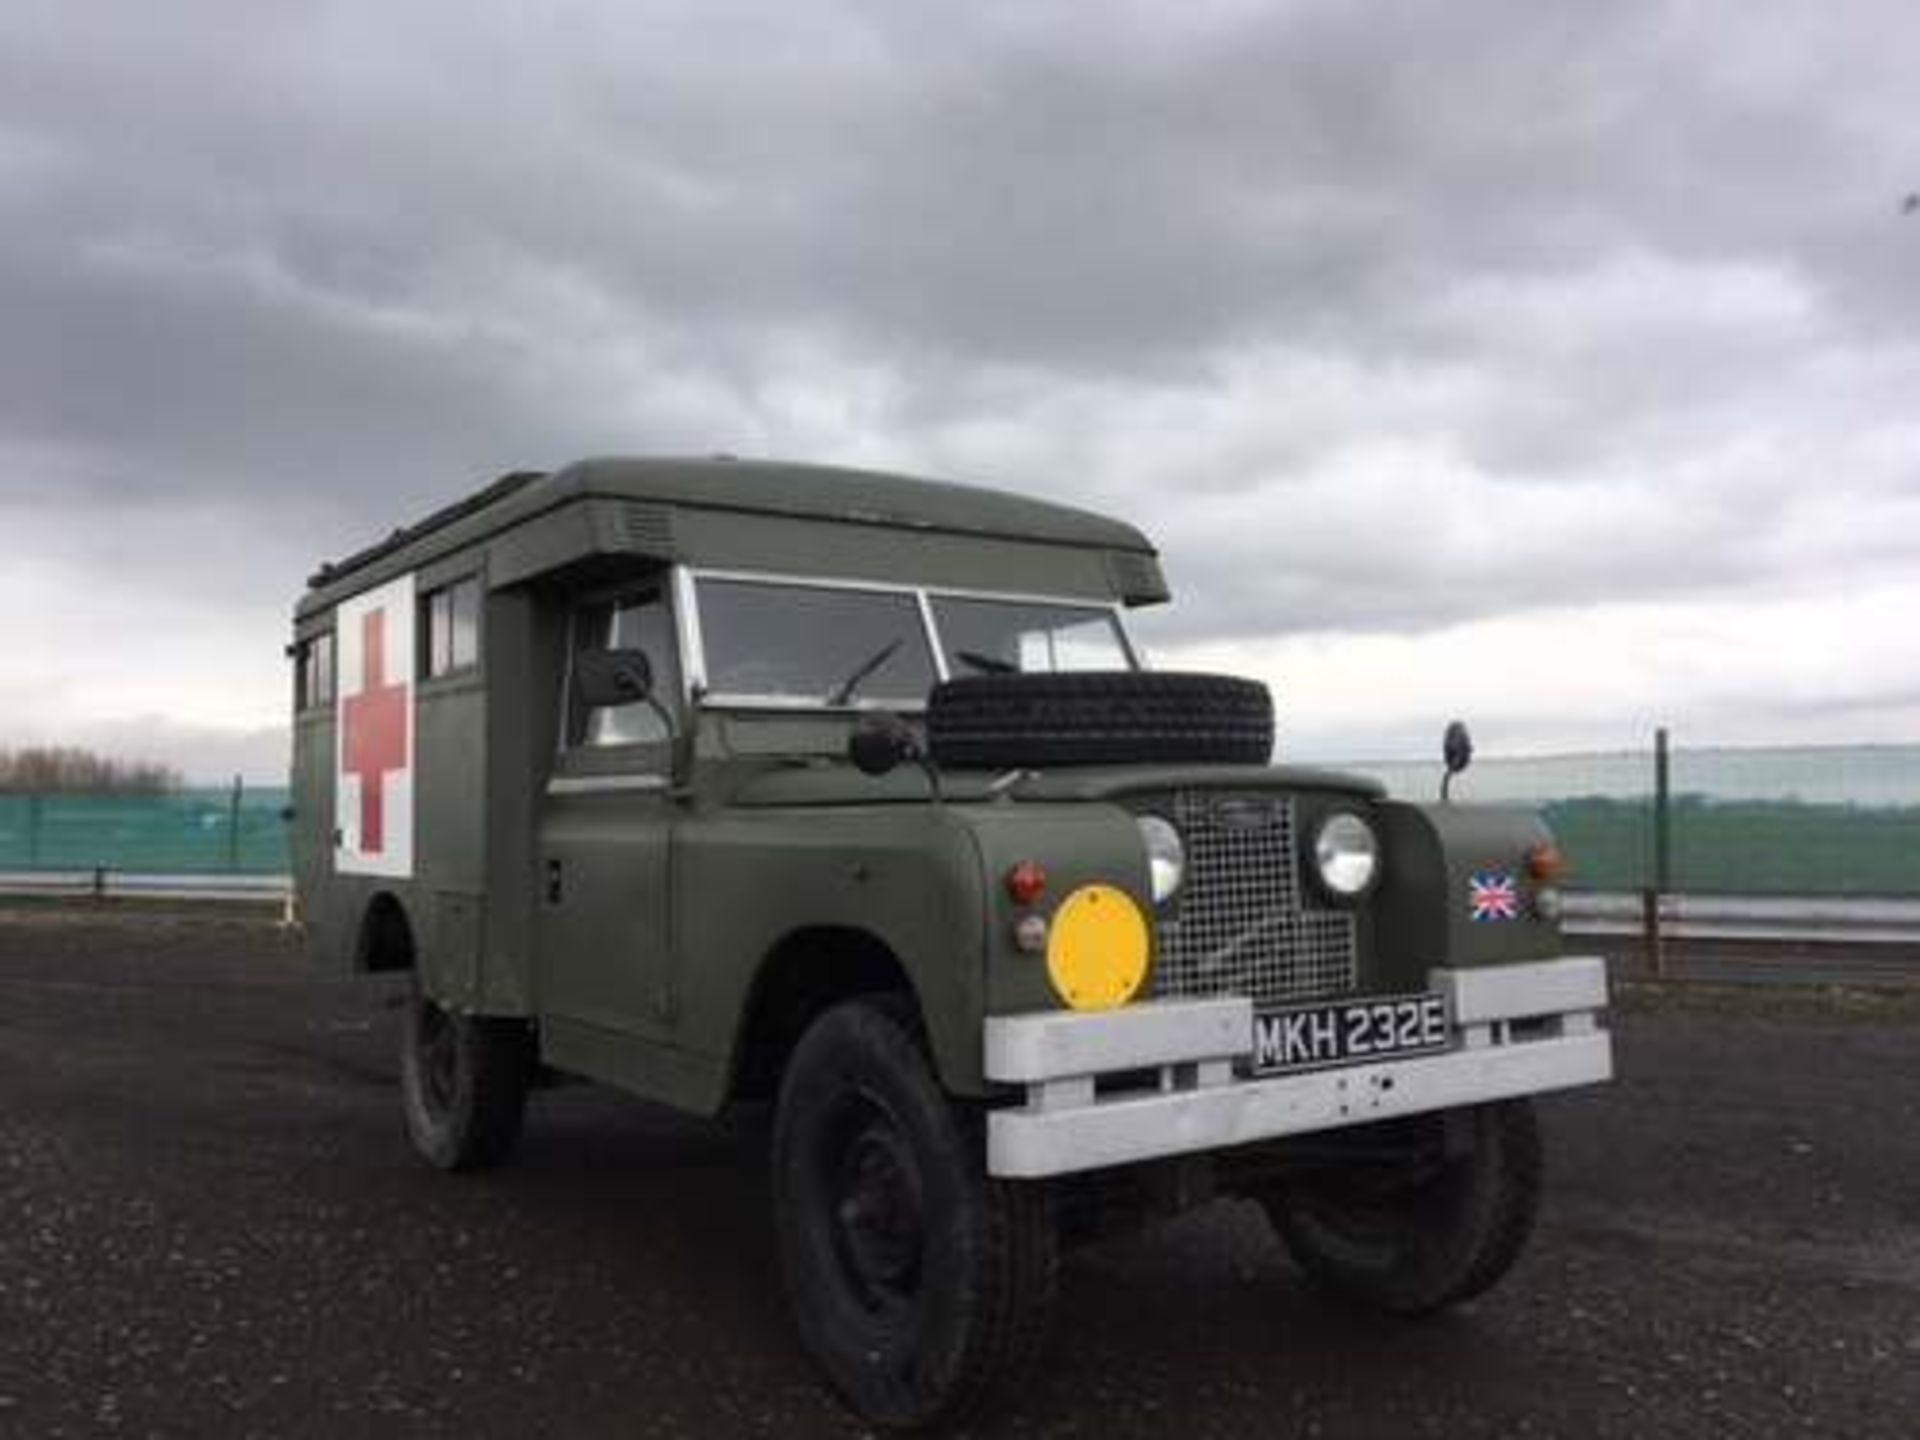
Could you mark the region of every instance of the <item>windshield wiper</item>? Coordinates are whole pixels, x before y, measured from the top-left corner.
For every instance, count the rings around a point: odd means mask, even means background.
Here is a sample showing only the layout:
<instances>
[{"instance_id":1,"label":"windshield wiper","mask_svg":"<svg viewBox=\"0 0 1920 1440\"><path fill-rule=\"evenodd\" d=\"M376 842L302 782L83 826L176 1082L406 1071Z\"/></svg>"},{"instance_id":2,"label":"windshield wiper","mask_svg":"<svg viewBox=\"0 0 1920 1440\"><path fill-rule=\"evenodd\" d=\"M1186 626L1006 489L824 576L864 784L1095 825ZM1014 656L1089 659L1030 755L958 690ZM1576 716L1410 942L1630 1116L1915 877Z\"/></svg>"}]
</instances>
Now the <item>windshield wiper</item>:
<instances>
[{"instance_id":1,"label":"windshield wiper","mask_svg":"<svg viewBox=\"0 0 1920 1440\"><path fill-rule=\"evenodd\" d=\"M829 695L826 703L830 706L844 706L850 702L861 683L882 667L901 647L904 639L896 637L883 646L852 672L842 684Z\"/></svg>"}]
</instances>

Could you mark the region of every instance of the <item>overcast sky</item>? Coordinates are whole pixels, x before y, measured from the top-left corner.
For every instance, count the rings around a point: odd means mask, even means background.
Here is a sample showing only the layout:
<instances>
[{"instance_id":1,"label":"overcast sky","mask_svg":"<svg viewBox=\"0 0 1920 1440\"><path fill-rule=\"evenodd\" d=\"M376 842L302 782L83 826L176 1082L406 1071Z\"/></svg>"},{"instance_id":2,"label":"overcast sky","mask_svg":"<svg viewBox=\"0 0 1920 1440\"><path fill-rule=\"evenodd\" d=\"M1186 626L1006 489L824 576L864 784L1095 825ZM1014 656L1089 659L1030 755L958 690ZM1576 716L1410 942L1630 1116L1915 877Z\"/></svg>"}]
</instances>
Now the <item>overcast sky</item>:
<instances>
[{"instance_id":1,"label":"overcast sky","mask_svg":"<svg viewBox=\"0 0 1920 1440\"><path fill-rule=\"evenodd\" d=\"M0 744L69 739L172 760L201 776L282 768L287 614L310 568L502 472L601 452L718 452L897 466L1119 510L1159 542L1178 603L1139 622L1157 663L1258 673L1276 687L1285 751L1317 758L1426 753L1453 713L1473 720L1484 752L1637 745L1662 722L1693 743L1920 740L1920 212L1920 19L1910 6L1238 3L776 4L109 4L10 0L0 24Z\"/></svg>"}]
</instances>

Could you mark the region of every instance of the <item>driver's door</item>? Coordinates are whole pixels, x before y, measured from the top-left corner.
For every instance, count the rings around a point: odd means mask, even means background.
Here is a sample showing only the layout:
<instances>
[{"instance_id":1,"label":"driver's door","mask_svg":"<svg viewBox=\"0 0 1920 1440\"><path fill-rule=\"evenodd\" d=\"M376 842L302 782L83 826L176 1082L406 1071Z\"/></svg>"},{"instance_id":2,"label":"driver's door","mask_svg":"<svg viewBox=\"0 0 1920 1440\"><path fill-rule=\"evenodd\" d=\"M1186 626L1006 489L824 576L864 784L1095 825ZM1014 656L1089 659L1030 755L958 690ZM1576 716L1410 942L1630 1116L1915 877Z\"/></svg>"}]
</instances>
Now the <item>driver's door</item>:
<instances>
[{"instance_id":1,"label":"driver's door","mask_svg":"<svg viewBox=\"0 0 1920 1440\"><path fill-rule=\"evenodd\" d=\"M570 618L561 743L540 809L537 883L541 889L537 976L538 1003L552 1038L568 1048L594 1050L623 1036L666 1040L673 1024L668 862L677 801L670 795L674 728L680 723L680 675L669 587L664 571L657 580L580 604ZM571 658L588 649L637 649L646 652L652 673L653 701L590 709L581 701Z\"/></svg>"}]
</instances>

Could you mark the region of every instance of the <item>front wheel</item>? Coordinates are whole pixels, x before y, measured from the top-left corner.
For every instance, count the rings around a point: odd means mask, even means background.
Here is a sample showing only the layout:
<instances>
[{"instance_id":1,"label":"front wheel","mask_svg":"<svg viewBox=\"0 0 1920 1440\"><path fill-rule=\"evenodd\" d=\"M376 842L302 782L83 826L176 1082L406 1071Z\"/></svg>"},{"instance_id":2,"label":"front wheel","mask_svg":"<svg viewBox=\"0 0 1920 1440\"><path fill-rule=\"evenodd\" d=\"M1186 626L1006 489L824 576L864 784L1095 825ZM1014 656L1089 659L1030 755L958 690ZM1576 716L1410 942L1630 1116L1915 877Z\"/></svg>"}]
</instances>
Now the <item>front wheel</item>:
<instances>
[{"instance_id":1,"label":"front wheel","mask_svg":"<svg viewBox=\"0 0 1920 1440\"><path fill-rule=\"evenodd\" d=\"M1044 1339L1055 1286L1056 1236L1045 1190L1036 1184L992 1180L985 1175L978 1125L948 1102L931 1075L910 1020L884 1001L854 1001L825 1012L804 1034L783 1077L775 1121L772 1162L776 1229L785 1286L801 1340L827 1379L853 1409L872 1423L903 1428L955 1421L1003 1397L1020 1383Z\"/></svg>"},{"instance_id":2,"label":"front wheel","mask_svg":"<svg viewBox=\"0 0 1920 1440\"><path fill-rule=\"evenodd\" d=\"M417 1152L437 1167L453 1171L486 1168L506 1160L521 1132L526 1097L535 1069L535 1048L531 1030L523 1021L464 1015L448 1010L416 990L407 1006L401 1056L402 1099L408 1131Z\"/></svg>"},{"instance_id":3,"label":"front wheel","mask_svg":"<svg viewBox=\"0 0 1920 1440\"><path fill-rule=\"evenodd\" d=\"M1469 1299L1492 1287L1511 1268L1529 1240L1539 1206L1543 1171L1542 1148L1532 1105L1524 1098L1396 1123L1410 1131L1412 1159L1391 1165L1359 1165L1327 1171L1286 1185L1263 1198L1269 1217L1297 1263L1311 1280L1346 1298L1393 1313L1420 1316Z\"/></svg>"}]
</instances>

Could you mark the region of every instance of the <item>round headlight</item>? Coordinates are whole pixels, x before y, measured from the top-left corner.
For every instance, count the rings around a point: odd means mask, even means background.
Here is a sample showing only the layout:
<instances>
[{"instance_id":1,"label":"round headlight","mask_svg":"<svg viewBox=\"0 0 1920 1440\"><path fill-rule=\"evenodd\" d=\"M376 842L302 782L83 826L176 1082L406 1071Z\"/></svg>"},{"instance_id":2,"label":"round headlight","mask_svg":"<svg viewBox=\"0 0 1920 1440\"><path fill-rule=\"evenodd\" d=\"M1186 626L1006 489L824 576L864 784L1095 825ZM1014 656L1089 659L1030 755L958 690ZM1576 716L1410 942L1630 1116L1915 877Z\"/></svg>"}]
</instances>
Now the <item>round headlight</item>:
<instances>
[{"instance_id":1,"label":"round headlight","mask_svg":"<svg viewBox=\"0 0 1920 1440\"><path fill-rule=\"evenodd\" d=\"M1344 898L1358 897L1372 884L1379 870L1379 847L1373 828L1360 815L1344 811L1327 816L1316 832L1313 854L1321 884L1332 894Z\"/></svg>"},{"instance_id":2,"label":"round headlight","mask_svg":"<svg viewBox=\"0 0 1920 1440\"><path fill-rule=\"evenodd\" d=\"M1169 821L1157 815L1141 815L1137 821L1148 860L1152 900L1155 905L1166 903L1178 890L1184 877L1185 860L1184 847L1178 831Z\"/></svg>"}]
</instances>

